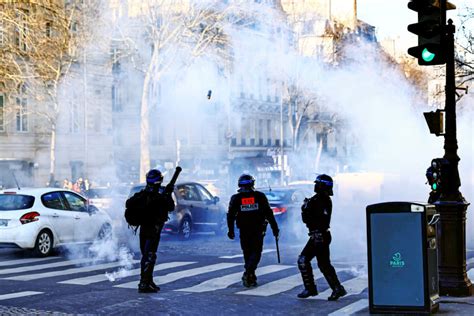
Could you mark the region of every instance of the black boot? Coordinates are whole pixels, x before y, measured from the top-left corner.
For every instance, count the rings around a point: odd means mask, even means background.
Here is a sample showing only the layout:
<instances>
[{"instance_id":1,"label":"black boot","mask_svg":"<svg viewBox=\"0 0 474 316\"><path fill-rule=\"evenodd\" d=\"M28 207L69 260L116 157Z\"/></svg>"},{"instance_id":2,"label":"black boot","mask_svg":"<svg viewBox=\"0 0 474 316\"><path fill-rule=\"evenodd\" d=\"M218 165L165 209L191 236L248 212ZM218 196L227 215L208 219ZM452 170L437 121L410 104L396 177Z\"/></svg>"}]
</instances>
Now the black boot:
<instances>
[{"instance_id":1,"label":"black boot","mask_svg":"<svg viewBox=\"0 0 474 316\"><path fill-rule=\"evenodd\" d=\"M156 293L159 291L150 284L152 283L142 281L141 280L138 286L138 293Z\"/></svg>"},{"instance_id":2,"label":"black boot","mask_svg":"<svg viewBox=\"0 0 474 316\"><path fill-rule=\"evenodd\" d=\"M248 273L249 286L250 285L252 287L256 287L257 285L257 278L255 272L252 272Z\"/></svg>"},{"instance_id":3,"label":"black boot","mask_svg":"<svg viewBox=\"0 0 474 316\"><path fill-rule=\"evenodd\" d=\"M328 298L328 301L335 301L337 300L341 297L345 296L347 293L345 289L342 285L336 286L332 293Z\"/></svg>"},{"instance_id":4,"label":"black boot","mask_svg":"<svg viewBox=\"0 0 474 316\"><path fill-rule=\"evenodd\" d=\"M153 280L151 281L149 282L151 283L149 283L151 287L153 287L157 292L160 291L160 287L155 284Z\"/></svg>"},{"instance_id":5,"label":"black boot","mask_svg":"<svg viewBox=\"0 0 474 316\"><path fill-rule=\"evenodd\" d=\"M248 272L244 272L242 278L242 282L243 286L248 288L248 287L252 286L249 284L251 284L250 280L250 276Z\"/></svg>"},{"instance_id":6,"label":"black boot","mask_svg":"<svg viewBox=\"0 0 474 316\"><path fill-rule=\"evenodd\" d=\"M315 284L313 288L305 288L302 292L297 295L298 298L307 298L311 296L315 296L318 295L318 292L316 287Z\"/></svg>"}]
</instances>

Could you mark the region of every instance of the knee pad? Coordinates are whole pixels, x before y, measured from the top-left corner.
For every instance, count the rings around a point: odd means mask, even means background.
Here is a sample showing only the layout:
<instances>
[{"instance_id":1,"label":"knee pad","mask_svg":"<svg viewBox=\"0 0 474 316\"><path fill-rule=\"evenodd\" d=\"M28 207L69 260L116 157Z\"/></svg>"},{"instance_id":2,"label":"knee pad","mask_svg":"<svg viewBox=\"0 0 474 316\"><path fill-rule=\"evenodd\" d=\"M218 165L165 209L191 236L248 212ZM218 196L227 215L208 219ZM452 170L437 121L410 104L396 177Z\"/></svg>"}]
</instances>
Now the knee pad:
<instances>
[{"instance_id":1,"label":"knee pad","mask_svg":"<svg viewBox=\"0 0 474 316\"><path fill-rule=\"evenodd\" d=\"M310 264L308 260L307 260L305 256L300 255L298 258L297 265L298 263L298 268L301 270L306 270L306 269L308 265L309 264Z\"/></svg>"}]
</instances>

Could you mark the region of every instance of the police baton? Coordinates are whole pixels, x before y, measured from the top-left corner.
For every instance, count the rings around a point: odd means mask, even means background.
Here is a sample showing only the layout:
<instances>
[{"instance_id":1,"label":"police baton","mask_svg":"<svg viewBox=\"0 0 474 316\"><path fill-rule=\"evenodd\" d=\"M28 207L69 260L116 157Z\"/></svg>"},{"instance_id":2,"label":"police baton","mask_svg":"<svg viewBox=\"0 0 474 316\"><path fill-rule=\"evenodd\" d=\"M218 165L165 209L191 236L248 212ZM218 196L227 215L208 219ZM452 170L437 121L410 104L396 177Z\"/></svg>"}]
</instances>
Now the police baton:
<instances>
[{"instance_id":1,"label":"police baton","mask_svg":"<svg viewBox=\"0 0 474 316\"><path fill-rule=\"evenodd\" d=\"M278 236L275 236L276 247L277 255L278 264L280 264L280 257L279 244L279 240Z\"/></svg>"}]
</instances>

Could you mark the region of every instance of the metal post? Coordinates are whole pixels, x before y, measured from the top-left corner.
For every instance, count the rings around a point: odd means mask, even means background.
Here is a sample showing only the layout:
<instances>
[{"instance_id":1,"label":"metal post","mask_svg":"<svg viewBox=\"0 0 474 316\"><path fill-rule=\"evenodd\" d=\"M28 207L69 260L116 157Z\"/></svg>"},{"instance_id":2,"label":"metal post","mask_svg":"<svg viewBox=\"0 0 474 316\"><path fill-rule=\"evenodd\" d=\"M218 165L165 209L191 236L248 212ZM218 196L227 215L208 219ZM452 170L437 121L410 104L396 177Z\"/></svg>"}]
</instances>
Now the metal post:
<instances>
[{"instance_id":1,"label":"metal post","mask_svg":"<svg viewBox=\"0 0 474 316\"><path fill-rule=\"evenodd\" d=\"M284 84L282 83L280 98L280 164L281 168L280 173L280 179L281 185L284 185L284 137L284 133L283 128L284 130L283 121L283 94Z\"/></svg>"},{"instance_id":2,"label":"metal post","mask_svg":"<svg viewBox=\"0 0 474 316\"><path fill-rule=\"evenodd\" d=\"M439 201L435 202L437 210L440 215L440 221L437 227L438 233L439 252L438 257L440 295L459 296L471 296L473 293L473 287L466 273L466 213L468 205L459 191L460 184L460 180L458 168L458 163L460 159L456 152L458 148L456 134L456 107L455 84L454 39L455 27L450 19L446 28L447 33L445 46L447 62L446 65L446 85L445 90L446 96L445 105L446 119L444 148L445 152L444 158L448 160L450 164L450 169L448 181L446 184L446 191L442 193Z\"/></svg>"}]
</instances>

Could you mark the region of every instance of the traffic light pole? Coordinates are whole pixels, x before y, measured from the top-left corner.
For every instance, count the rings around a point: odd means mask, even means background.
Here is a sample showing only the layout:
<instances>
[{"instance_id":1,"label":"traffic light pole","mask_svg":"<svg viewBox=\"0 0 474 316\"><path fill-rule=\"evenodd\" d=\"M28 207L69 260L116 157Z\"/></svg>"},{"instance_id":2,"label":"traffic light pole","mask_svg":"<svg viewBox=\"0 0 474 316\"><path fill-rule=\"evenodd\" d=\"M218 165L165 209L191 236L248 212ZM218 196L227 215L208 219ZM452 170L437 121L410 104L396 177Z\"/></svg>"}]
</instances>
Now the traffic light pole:
<instances>
[{"instance_id":1,"label":"traffic light pole","mask_svg":"<svg viewBox=\"0 0 474 316\"><path fill-rule=\"evenodd\" d=\"M460 159L457 153L456 120L455 70L454 51L454 40L455 26L450 18L446 27L446 63L445 112L446 118L445 129L444 156L449 162L450 170L448 180L445 187L447 189L442 193L439 201L435 202L436 207L440 216L440 221L437 226L438 238L438 251L439 287L440 295L459 296L469 296L473 295L473 286L466 273L466 218L467 208L469 204L465 200L459 190L460 184L460 180L458 168L458 163Z\"/></svg>"}]
</instances>

